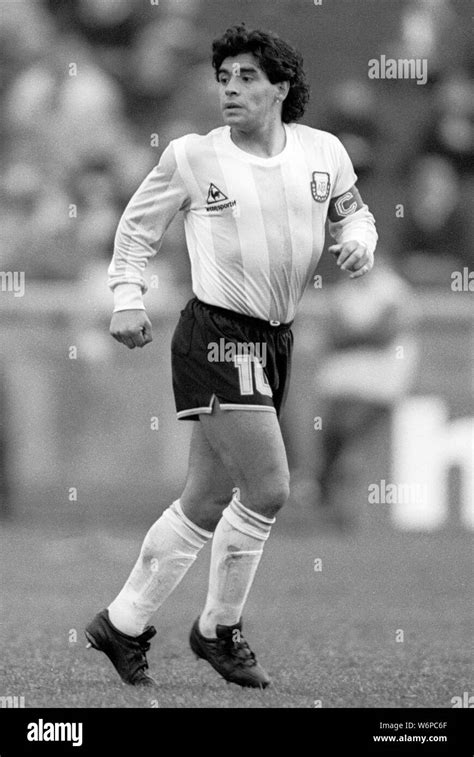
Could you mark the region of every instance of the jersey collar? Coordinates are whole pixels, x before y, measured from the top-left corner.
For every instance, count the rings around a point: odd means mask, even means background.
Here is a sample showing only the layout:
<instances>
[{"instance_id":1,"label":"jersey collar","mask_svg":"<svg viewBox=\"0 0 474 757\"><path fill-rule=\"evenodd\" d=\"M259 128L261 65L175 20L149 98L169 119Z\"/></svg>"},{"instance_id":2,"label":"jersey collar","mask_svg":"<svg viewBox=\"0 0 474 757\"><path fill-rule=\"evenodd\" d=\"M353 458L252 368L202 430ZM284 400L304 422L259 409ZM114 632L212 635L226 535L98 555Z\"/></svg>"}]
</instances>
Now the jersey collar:
<instances>
[{"instance_id":1,"label":"jersey collar","mask_svg":"<svg viewBox=\"0 0 474 757\"><path fill-rule=\"evenodd\" d=\"M288 158L290 150L290 142L292 139L292 131L288 124L283 123L286 134L286 142L285 146L281 152L274 156L267 158L254 155L243 150L234 143L231 137L231 127L227 125L224 128L223 137L226 144L226 148L241 160L250 163L265 166L270 166L277 165Z\"/></svg>"}]
</instances>

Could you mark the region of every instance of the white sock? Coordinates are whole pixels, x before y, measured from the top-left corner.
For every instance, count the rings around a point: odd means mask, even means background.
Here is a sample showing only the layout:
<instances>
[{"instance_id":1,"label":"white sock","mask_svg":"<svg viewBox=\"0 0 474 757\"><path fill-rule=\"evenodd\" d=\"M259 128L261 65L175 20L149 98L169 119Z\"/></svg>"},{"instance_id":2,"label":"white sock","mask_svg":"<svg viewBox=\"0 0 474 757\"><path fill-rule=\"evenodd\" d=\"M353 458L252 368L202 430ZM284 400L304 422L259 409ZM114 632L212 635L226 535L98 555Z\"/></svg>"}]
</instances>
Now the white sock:
<instances>
[{"instance_id":1,"label":"white sock","mask_svg":"<svg viewBox=\"0 0 474 757\"><path fill-rule=\"evenodd\" d=\"M234 498L224 511L214 534L210 570L209 589L205 607L200 617L199 629L206 638L216 638L216 624L233 625L239 622L250 589L263 552L263 547L270 534L271 526L275 521L250 510Z\"/></svg>"},{"instance_id":2,"label":"white sock","mask_svg":"<svg viewBox=\"0 0 474 757\"><path fill-rule=\"evenodd\" d=\"M162 604L180 582L189 568L194 562L199 552L212 535L189 520L182 511L180 501L176 500L151 527L145 536L138 559L128 579L119 594L108 607L110 621L116 628L127 635L138 636L143 632L153 614Z\"/></svg>"}]
</instances>

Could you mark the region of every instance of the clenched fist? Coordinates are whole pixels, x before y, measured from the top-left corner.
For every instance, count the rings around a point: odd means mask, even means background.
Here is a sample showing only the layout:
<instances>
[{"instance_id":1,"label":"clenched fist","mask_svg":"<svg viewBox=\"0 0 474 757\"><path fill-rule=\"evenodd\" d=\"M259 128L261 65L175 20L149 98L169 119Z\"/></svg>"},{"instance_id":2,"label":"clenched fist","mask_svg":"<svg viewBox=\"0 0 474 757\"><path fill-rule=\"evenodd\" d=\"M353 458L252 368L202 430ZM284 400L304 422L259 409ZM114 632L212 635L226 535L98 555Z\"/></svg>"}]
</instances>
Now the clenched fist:
<instances>
[{"instance_id":1,"label":"clenched fist","mask_svg":"<svg viewBox=\"0 0 474 757\"><path fill-rule=\"evenodd\" d=\"M152 341L152 326L145 310L132 309L120 311L113 313L110 325L110 334L118 341L124 344L130 349L137 347L143 347Z\"/></svg>"}]
</instances>

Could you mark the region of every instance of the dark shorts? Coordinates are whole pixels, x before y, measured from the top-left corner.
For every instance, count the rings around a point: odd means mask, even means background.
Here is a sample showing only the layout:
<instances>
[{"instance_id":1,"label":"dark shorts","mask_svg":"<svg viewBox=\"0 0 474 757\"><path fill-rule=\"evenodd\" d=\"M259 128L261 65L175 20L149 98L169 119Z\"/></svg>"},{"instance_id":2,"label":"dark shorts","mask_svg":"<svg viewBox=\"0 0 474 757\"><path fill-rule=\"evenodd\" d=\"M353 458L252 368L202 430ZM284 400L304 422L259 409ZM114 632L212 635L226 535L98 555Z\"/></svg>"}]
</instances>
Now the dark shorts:
<instances>
[{"instance_id":1,"label":"dark shorts","mask_svg":"<svg viewBox=\"0 0 474 757\"><path fill-rule=\"evenodd\" d=\"M199 420L199 413L211 413L216 397L223 409L233 410L238 409L274 412L279 416L287 394L290 372L293 337L290 324L272 325L265 321L201 302L196 298L192 298L181 312L181 316L174 333L171 344L173 387L178 419Z\"/></svg>"}]
</instances>

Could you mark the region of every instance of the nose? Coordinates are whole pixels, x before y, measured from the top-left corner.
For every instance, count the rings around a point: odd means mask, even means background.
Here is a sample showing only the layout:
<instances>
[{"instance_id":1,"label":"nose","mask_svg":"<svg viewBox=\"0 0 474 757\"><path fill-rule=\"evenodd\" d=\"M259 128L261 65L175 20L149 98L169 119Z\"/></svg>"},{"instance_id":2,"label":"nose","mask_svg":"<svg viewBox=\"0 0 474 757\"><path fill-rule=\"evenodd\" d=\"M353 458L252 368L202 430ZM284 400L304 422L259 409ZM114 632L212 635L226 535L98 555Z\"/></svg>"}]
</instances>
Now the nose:
<instances>
[{"instance_id":1,"label":"nose","mask_svg":"<svg viewBox=\"0 0 474 757\"><path fill-rule=\"evenodd\" d=\"M236 94L239 92L237 80L237 77L233 76L232 76L227 83L225 89L225 94L228 95L232 94Z\"/></svg>"}]
</instances>

